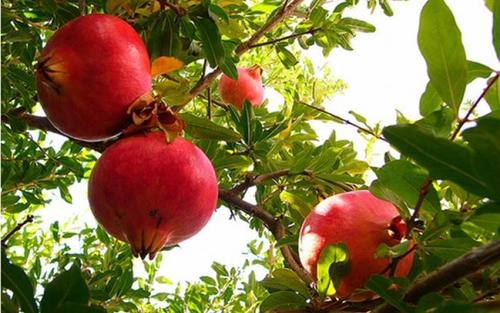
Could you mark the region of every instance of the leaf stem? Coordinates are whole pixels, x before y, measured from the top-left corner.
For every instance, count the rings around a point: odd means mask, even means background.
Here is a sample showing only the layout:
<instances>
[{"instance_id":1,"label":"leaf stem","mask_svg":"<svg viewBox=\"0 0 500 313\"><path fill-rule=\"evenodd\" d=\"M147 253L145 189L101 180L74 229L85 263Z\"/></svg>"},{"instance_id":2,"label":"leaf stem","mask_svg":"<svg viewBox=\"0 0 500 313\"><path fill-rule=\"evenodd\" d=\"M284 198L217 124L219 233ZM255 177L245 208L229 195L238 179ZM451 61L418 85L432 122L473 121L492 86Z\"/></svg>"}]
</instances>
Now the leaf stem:
<instances>
[{"instance_id":1,"label":"leaf stem","mask_svg":"<svg viewBox=\"0 0 500 313\"><path fill-rule=\"evenodd\" d=\"M363 132L368 134L376 138L384 141L387 142L387 140L381 136L366 128L348 120L337 115L333 113L331 113L319 107L300 101L301 104L330 116L340 121L344 124L352 126L358 129Z\"/></svg>"}]
</instances>

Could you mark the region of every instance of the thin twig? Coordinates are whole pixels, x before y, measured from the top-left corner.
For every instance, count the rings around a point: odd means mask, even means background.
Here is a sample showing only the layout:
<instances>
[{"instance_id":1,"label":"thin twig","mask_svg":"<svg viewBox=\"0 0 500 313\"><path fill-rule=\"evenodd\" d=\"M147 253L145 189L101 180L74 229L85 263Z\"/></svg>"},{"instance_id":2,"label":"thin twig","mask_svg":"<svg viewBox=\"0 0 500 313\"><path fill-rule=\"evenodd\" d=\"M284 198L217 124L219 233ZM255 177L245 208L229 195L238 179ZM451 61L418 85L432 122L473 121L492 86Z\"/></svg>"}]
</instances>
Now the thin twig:
<instances>
[{"instance_id":1,"label":"thin twig","mask_svg":"<svg viewBox=\"0 0 500 313\"><path fill-rule=\"evenodd\" d=\"M456 129L455 130L450 137L450 140L454 140L458 135L460 131L464 124L468 121L470 116L473 112L479 103L484 97L486 94L495 83L498 79L500 75L500 72L496 72L495 76L491 78L486 87L482 92L480 95L469 109L464 117L465 118L460 119Z\"/></svg>"},{"instance_id":2,"label":"thin twig","mask_svg":"<svg viewBox=\"0 0 500 313\"><path fill-rule=\"evenodd\" d=\"M302 36L308 34L313 34L318 31L322 29L320 28L313 28L299 33L297 33L293 34L279 38L272 40L264 42L251 45L250 48L254 48L268 45L275 44L275 43L291 39Z\"/></svg>"},{"instance_id":3,"label":"thin twig","mask_svg":"<svg viewBox=\"0 0 500 313\"><path fill-rule=\"evenodd\" d=\"M421 297L428 293L441 290L452 284L456 281L473 273L489 265L495 264L500 261L500 239L485 245L477 248L466 254L444 265L428 275L416 281L411 286L404 296L404 301L412 303L416 303ZM373 310L374 313L378 313L397 312L390 304L386 303Z\"/></svg>"},{"instance_id":4,"label":"thin twig","mask_svg":"<svg viewBox=\"0 0 500 313\"><path fill-rule=\"evenodd\" d=\"M23 222L19 223L7 234L1 240L1 245L4 246L5 246L7 241L18 231L25 225L29 223L33 222L34 216L30 214L31 215L27 215L27 216Z\"/></svg>"},{"instance_id":5,"label":"thin twig","mask_svg":"<svg viewBox=\"0 0 500 313\"><path fill-rule=\"evenodd\" d=\"M381 136L366 128L348 120L337 115L329 112L319 107L300 101L301 104L320 112L321 112L334 118L341 121L344 124L346 124L354 127L365 133L366 133L376 138L387 142L387 140Z\"/></svg>"},{"instance_id":6,"label":"thin twig","mask_svg":"<svg viewBox=\"0 0 500 313\"><path fill-rule=\"evenodd\" d=\"M410 234L411 230L415 227L416 221L419 215L420 210L424 202L425 198L429 192L433 182L431 178L429 177L428 176L422 185L419 190L419 196L415 205L414 210L414 211L408 222L407 230L407 234Z\"/></svg>"},{"instance_id":7,"label":"thin twig","mask_svg":"<svg viewBox=\"0 0 500 313\"><path fill-rule=\"evenodd\" d=\"M221 102L216 100L211 97L211 102L216 105L227 111L229 109L227 105ZM202 94L201 94L197 96L203 99L208 101L208 97Z\"/></svg>"}]
</instances>

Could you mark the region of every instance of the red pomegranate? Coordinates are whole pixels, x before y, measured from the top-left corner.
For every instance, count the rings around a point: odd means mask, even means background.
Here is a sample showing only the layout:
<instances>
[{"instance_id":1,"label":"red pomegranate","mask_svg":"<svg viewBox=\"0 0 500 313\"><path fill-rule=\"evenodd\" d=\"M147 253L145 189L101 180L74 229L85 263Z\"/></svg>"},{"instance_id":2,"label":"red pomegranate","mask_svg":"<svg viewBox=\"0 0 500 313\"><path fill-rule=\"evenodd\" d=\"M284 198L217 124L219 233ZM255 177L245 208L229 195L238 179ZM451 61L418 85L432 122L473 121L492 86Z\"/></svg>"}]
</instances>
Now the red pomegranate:
<instances>
[{"instance_id":1,"label":"red pomegranate","mask_svg":"<svg viewBox=\"0 0 500 313\"><path fill-rule=\"evenodd\" d=\"M218 192L217 178L211 162L199 148L185 139L177 138L172 143L167 143L163 132L153 132L146 134L140 134L127 137L116 142L105 151L94 167L89 183L89 201L91 209L98 222L113 236L130 244L134 255L144 257L149 254L151 259L164 246L174 245L194 235L201 230L210 218L216 207Z\"/></svg>"},{"instance_id":2,"label":"red pomegranate","mask_svg":"<svg viewBox=\"0 0 500 313\"><path fill-rule=\"evenodd\" d=\"M355 289L363 287L372 274L382 273L390 263L389 259L374 257L375 251L380 244L385 243L392 246L400 242L406 231L406 226L399 216L399 212L393 204L375 197L369 191L363 190L338 194L328 198L319 203L306 218L301 229L299 239L299 253L301 262L305 269L316 279L316 269L318 260L323 249L328 245L342 242L347 246L350 255L351 269L348 275L341 280L336 296L344 298L352 294ZM396 276L404 276L408 274L413 262L413 252L403 258L399 263L395 272Z\"/></svg>"},{"instance_id":3,"label":"red pomegranate","mask_svg":"<svg viewBox=\"0 0 500 313\"><path fill-rule=\"evenodd\" d=\"M37 65L36 78L39 99L48 118L55 127L68 136L81 140L92 141L107 139L119 133L128 123L127 109L135 99L151 90L150 61L145 46L136 31L128 24L119 18L103 14L93 14L74 19L55 32L42 51Z\"/></svg>"},{"instance_id":4,"label":"red pomegranate","mask_svg":"<svg viewBox=\"0 0 500 313\"><path fill-rule=\"evenodd\" d=\"M263 101L264 91L261 78L262 71L260 67L256 66L249 68L238 68L238 79L234 80L223 74L219 83L219 94L224 101L233 105L241 110L243 106L244 100L248 100L254 107L261 105Z\"/></svg>"}]
</instances>

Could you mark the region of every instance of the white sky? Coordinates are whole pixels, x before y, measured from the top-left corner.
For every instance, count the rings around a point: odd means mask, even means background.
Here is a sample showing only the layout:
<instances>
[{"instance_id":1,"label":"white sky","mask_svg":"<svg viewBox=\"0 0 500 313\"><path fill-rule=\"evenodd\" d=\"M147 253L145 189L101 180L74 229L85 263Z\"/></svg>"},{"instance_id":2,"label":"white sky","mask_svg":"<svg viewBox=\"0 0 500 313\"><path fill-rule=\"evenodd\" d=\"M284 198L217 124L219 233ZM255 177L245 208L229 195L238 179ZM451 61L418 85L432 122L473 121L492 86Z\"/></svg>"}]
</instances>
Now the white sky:
<instances>
[{"instance_id":1,"label":"white sky","mask_svg":"<svg viewBox=\"0 0 500 313\"><path fill-rule=\"evenodd\" d=\"M424 1L402 1L393 3L395 15L387 18L379 9L371 16L363 4L347 15L369 21L377 27L377 32L369 34L360 34L351 42L355 51L334 50L328 59L324 59L319 51L311 51L311 56L318 67L326 63L331 67L334 75L347 83L349 87L343 95L335 95L326 108L331 112L355 120L346 112L353 110L367 117L371 124L381 121L383 125L395 124L396 108L412 119L418 119L418 102L428 80L424 61L419 52L416 39L420 11ZM212 274L210 267L213 261L234 266L240 266L244 260L247 242L258 237L246 224L239 221L229 220L229 210L221 207L213 216L208 225L197 235L181 244L181 247L164 253L162 265L159 275L165 276L173 282L194 281L201 275ZM485 8L483 0L447 0L462 31L462 36L468 59L480 62L496 69L500 68L491 42L492 14ZM47 226L57 219L61 224L78 216L78 221L71 223L76 231L85 223L91 226L97 225L88 207L86 187L86 182L70 187L73 198L73 205L66 203L59 198L58 192L51 192L52 202L45 208L38 211ZM327 137L334 126L339 137L354 140L356 149L363 155L364 142L352 127L337 124L315 123L322 138ZM465 99L475 99L485 85L484 79L468 87ZM376 155L371 165L380 165L381 156L389 148L381 143L375 146ZM135 275L143 272L140 260L136 260ZM58 136L50 134L48 144L60 142ZM488 106L484 103L479 106L484 109ZM260 271L258 276L262 277L264 273Z\"/></svg>"}]
</instances>

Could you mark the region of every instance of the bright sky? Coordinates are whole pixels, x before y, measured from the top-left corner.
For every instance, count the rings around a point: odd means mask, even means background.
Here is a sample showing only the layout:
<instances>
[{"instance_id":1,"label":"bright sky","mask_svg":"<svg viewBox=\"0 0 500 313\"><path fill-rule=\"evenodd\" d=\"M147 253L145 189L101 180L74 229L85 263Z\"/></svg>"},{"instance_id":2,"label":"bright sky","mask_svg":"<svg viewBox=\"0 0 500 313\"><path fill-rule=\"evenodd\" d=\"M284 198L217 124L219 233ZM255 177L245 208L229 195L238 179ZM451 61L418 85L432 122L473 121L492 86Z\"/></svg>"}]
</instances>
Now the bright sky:
<instances>
[{"instance_id":1,"label":"bright sky","mask_svg":"<svg viewBox=\"0 0 500 313\"><path fill-rule=\"evenodd\" d=\"M335 49L326 60L319 51L310 51L316 66L320 67L325 64L331 67L334 75L347 83L349 87L342 95L335 95L332 100L326 107L332 113L354 120L347 112L353 110L367 117L371 124L381 121L383 125L395 124L396 108L411 119L418 119L418 102L428 80L424 61L419 52L416 39L420 11L424 1L393 1L394 17L386 17L379 9L372 16L363 5L359 5L350 16L369 21L377 27L377 32L369 34L359 34L352 42L354 52ZM213 216L208 225L197 235L181 244L181 247L164 253L161 269L159 274L168 278L173 282L194 281L201 275L212 274L210 267L213 261L239 267L244 261L247 243L258 236L250 230L247 224L239 221L229 220L229 210L221 207ZM447 0L462 31L462 36L468 59L480 62L496 69L500 69L491 41L492 19L482 0L467 1ZM59 198L58 192L51 192L52 202L45 208L37 211L47 225L57 220L62 224L78 216L78 221L71 223L76 231L85 223L91 226L97 225L88 207L86 186L86 182L70 187L73 198L73 204L67 204ZM356 149L363 155L364 142L352 127L337 124L320 122L315 124L322 138L326 138L334 126L339 137L354 140ZM480 80L468 87L465 99L475 99L485 85L484 80ZM380 165L381 156L388 148L381 142L375 146L375 157L370 165ZM143 271L140 259L135 261L135 276ZM50 134L48 144L60 142L60 137ZM486 109L487 105L483 103L480 108ZM260 270L258 277L266 274Z\"/></svg>"}]
</instances>

